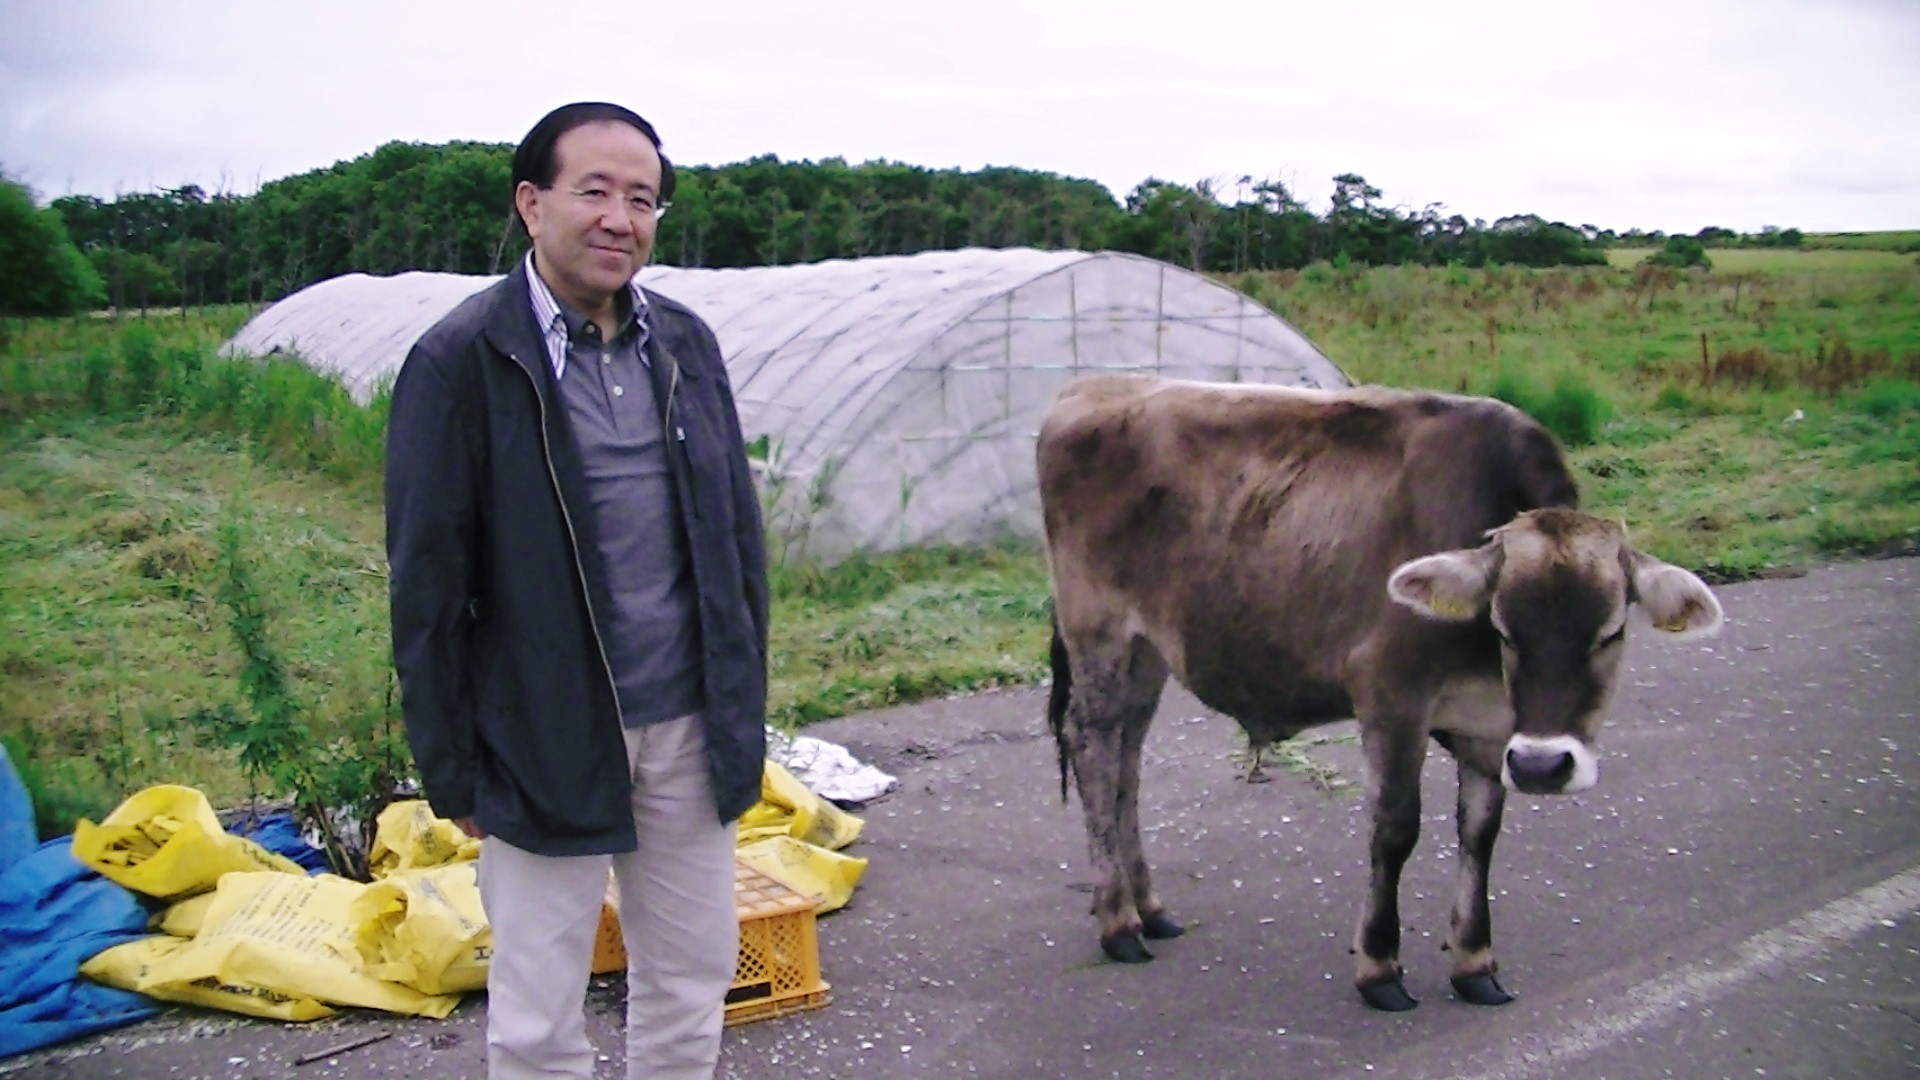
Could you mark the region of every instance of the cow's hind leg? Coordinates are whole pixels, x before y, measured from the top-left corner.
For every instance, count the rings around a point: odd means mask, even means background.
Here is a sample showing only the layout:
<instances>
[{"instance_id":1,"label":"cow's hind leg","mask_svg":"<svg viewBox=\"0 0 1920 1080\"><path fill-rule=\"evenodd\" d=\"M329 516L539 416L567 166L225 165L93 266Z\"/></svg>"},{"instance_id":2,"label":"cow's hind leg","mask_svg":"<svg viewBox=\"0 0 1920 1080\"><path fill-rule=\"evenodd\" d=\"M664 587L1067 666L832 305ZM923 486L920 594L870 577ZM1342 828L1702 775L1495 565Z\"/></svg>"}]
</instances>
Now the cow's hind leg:
<instances>
[{"instance_id":1,"label":"cow's hind leg","mask_svg":"<svg viewBox=\"0 0 1920 1080\"><path fill-rule=\"evenodd\" d=\"M1458 762L1457 824L1461 858L1447 942L1453 961L1451 983L1456 994L1462 1001L1483 1005L1502 1005L1514 999L1495 978L1498 966L1493 956L1490 907L1488 899L1490 864L1502 822L1505 792L1498 778L1504 744L1495 741L1457 738L1450 747Z\"/></svg>"},{"instance_id":2,"label":"cow's hind leg","mask_svg":"<svg viewBox=\"0 0 1920 1080\"><path fill-rule=\"evenodd\" d=\"M1165 936L1179 932L1152 898L1138 832L1137 795L1139 751L1168 673L1161 657L1142 639L1119 644L1109 654L1076 656L1065 728L1068 752L1085 819L1096 882L1093 907L1104 953L1115 961L1137 963L1152 959L1142 935ZM1151 932L1136 897L1145 897L1153 922Z\"/></svg>"},{"instance_id":3,"label":"cow's hind leg","mask_svg":"<svg viewBox=\"0 0 1920 1080\"><path fill-rule=\"evenodd\" d=\"M1140 782L1139 771L1144 741L1167 675L1163 665L1156 677L1151 667L1159 662L1158 654L1152 654L1147 669L1136 673L1136 691L1144 690L1142 682L1150 680L1153 687L1150 700L1143 709L1130 711L1123 727L1122 771L1119 784L1119 840L1128 847L1121 853L1132 885L1134 905L1140 917L1143 935L1149 939L1168 939L1181 936L1185 930L1166 913L1165 908L1152 889L1150 871L1144 856L1138 813Z\"/></svg>"},{"instance_id":4,"label":"cow's hind leg","mask_svg":"<svg viewBox=\"0 0 1920 1080\"><path fill-rule=\"evenodd\" d=\"M1371 824L1369 893L1355 934L1356 986L1367 1005L1386 1011L1407 1011L1419 1004L1403 987L1403 969L1398 960L1401 930L1398 909L1398 892L1402 871L1417 842L1420 822L1420 774L1425 752L1424 740L1418 733L1418 723L1362 719L1362 732L1369 784L1368 797Z\"/></svg>"}]
</instances>

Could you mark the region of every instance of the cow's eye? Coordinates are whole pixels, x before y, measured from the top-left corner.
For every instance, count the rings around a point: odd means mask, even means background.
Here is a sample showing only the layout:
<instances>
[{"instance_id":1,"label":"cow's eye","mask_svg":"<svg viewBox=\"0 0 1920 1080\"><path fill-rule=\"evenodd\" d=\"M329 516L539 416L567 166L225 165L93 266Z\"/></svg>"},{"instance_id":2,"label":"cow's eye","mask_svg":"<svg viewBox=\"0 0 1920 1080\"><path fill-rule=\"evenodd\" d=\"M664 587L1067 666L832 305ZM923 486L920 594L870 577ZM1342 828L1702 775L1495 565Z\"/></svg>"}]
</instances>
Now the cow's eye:
<instances>
[{"instance_id":1,"label":"cow's eye","mask_svg":"<svg viewBox=\"0 0 1920 1080\"><path fill-rule=\"evenodd\" d=\"M1596 653L1620 644L1624 640L1625 630L1624 622L1620 627L1597 642L1592 651Z\"/></svg>"}]
</instances>

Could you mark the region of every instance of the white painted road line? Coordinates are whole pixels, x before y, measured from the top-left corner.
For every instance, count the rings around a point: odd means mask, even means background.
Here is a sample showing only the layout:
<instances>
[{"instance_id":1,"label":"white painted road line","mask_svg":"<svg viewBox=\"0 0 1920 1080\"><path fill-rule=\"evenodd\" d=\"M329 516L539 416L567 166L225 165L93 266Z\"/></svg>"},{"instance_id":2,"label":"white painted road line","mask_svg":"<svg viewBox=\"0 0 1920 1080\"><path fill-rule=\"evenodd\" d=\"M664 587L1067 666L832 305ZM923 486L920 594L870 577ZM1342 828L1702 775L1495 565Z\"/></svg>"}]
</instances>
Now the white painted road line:
<instances>
[{"instance_id":1,"label":"white painted road line","mask_svg":"<svg viewBox=\"0 0 1920 1080\"><path fill-rule=\"evenodd\" d=\"M1459 1080L1516 1080L1548 1071L1563 1075L1571 1064L1639 1029L1666 1020L1693 1006L1720 996L1763 972L1808 960L1885 922L1920 911L1920 867L1913 867L1773 929L1746 938L1720 959L1697 961L1632 987L1611 1009L1605 1005L1579 1029L1518 1048L1507 1063Z\"/></svg>"}]
</instances>

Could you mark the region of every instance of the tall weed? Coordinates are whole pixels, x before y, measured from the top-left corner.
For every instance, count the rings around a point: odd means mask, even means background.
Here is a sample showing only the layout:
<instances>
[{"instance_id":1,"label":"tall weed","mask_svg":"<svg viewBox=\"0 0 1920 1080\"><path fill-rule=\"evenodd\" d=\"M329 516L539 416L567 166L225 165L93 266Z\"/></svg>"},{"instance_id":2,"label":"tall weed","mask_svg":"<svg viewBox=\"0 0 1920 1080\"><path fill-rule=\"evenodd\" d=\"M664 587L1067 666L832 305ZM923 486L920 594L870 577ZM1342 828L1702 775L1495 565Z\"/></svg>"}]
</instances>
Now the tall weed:
<instances>
[{"instance_id":1,"label":"tall weed","mask_svg":"<svg viewBox=\"0 0 1920 1080\"><path fill-rule=\"evenodd\" d=\"M261 359L223 355L198 332L162 333L165 320L134 320L115 336L81 350L34 357L14 355L0 360L0 417L83 413L108 417L165 416L180 418L200 430L241 436L284 463L319 470L341 480L375 480L382 473L389 390L384 387L368 406L358 405L338 382L287 356Z\"/></svg>"},{"instance_id":2,"label":"tall weed","mask_svg":"<svg viewBox=\"0 0 1920 1080\"><path fill-rule=\"evenodd\" d=\"M302 700L271 629L279 614L271 610L255 575L254 531L243 500L230 508L219 529L220 584L218 596L240 655L240 702L198 710L189 719L217 743L235 749L253 795L290 797L297 818L319 842L335 872L364 881L367 875L372 821L393 799L407 773L390 683L385 702L360 702L330 738L319 738L309 721L310 706Z\"/></svg>"}]
</instances>

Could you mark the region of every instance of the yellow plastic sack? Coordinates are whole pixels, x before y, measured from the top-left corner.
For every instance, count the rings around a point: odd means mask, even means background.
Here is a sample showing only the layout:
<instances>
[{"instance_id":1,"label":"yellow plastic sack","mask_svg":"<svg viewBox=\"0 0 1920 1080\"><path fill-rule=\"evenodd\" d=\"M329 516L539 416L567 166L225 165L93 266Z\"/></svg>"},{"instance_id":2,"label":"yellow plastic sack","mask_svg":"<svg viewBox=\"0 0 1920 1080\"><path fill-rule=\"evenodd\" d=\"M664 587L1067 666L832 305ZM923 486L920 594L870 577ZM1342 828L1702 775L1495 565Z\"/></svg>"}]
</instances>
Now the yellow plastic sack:
<instances>
[{"instance_id":1,"label":"yellow plastic sack","mask_svg":"<svg viewBox=\"0 0 1920 1080\"><path fill-rule=\"evenodd\" d=\"M175 899L211 890L223 873L268 870L304 877L307 872L290 860L272 853L253 841L225 833L204 794L193 788L175 785L158 785L133 794L97 825L84 819L76 824L71 852L80 862L126 888L161 899Z\"/></svg>"},{"instance_id":2,"label":"yellow plastic sack","mask_svg":"<svg viewBox=\"0 0 1920 1080\"><path fill-rule=\"evenodd\" d=\"M482 907L477 882L477 863L467 861L429 869L397 873L367 887L351 904L348 914L364 972L371 977L401 984L425 994L444 994L485 988L491 949L491 932Z\"/></svg>"},{"instance_id":3,"label":"yellow plastic sack","mask_svg":"<svg viewBox=\"0 0 1920 1080\"><path fill-rule=\"evenodd\" d=\"M458 995L431 995L368 975L363 969L349 912L367 885L331 875L311 877L252 871L223 876L196 937L151 962L147 976L150 986L178 993L184 987L215 985L269 997L308 998L327 1004L354 1006L444 1019L458 1003Z\"/></svg>"},{"instance_id":4,"label":"yellow plastic sack","mask_svg":"<svg viewBox=\"0 0 1920 1080\"><path fill-rule=\"evenodd\" d=\"M825 914L839 909L848 902L867 866L868 859L851 857L786 836L772 836L736 847L736 858L801 893L816 898L816 914Z\"/></svg>"},{"instance_id":5,"label":"yellow plastic sack","mask_svg":"<svg viewBox=\"0 0 1920 1080\"><path fill-rule=\"evenodd\" d=\"M778 763L770 759L764 763L761 800L738 819L736 843L741 845L775 836L789 836L805 843L836 851L854 842L859 836L864 823L861 818L846 812L814 793Z\"/></svg>"},{"instance_id":6,"label":"yellow plastic sack","mask_svg":"<svg viewBox=\"0 0 1920 1080\"><path fill-rule=\"evenodd\" d=\"M165 933L106 949L83 963L78 970L93 981L163 1000L214 1008L266 1019L302 1022L335 1016L337 1011L309 997L291 997L260 988L224 984L213 978L183 983L157 980L152 972L180 951L193 947L191 941Z\"/></svg>"},{"instance_id":7,"label":"yellow plastic sack","mask_svg":"<svg viewBox=\"0 0 1920 1080\"><path fill-rule=\"evenodd\" d=\"M436 817L425 800L408 800L390 804L378 815L374 841L369 853L369 875L377 881L397 872L477 859L480 851L480 840L467 836L453 821Z\"/></svg>"},{"instance_id":8,"label":"yellow plastic sack","mask_svg":"<svg viewBox=\"0 0 1920 1080\"><path fill-rule=\"evenodd\" d=\"M187 938L195 937L204 923L206 913L213 903L216 893L209 891L171 904L149 921L150 927L173 936Z\"/></svg>"}]
</instances>

